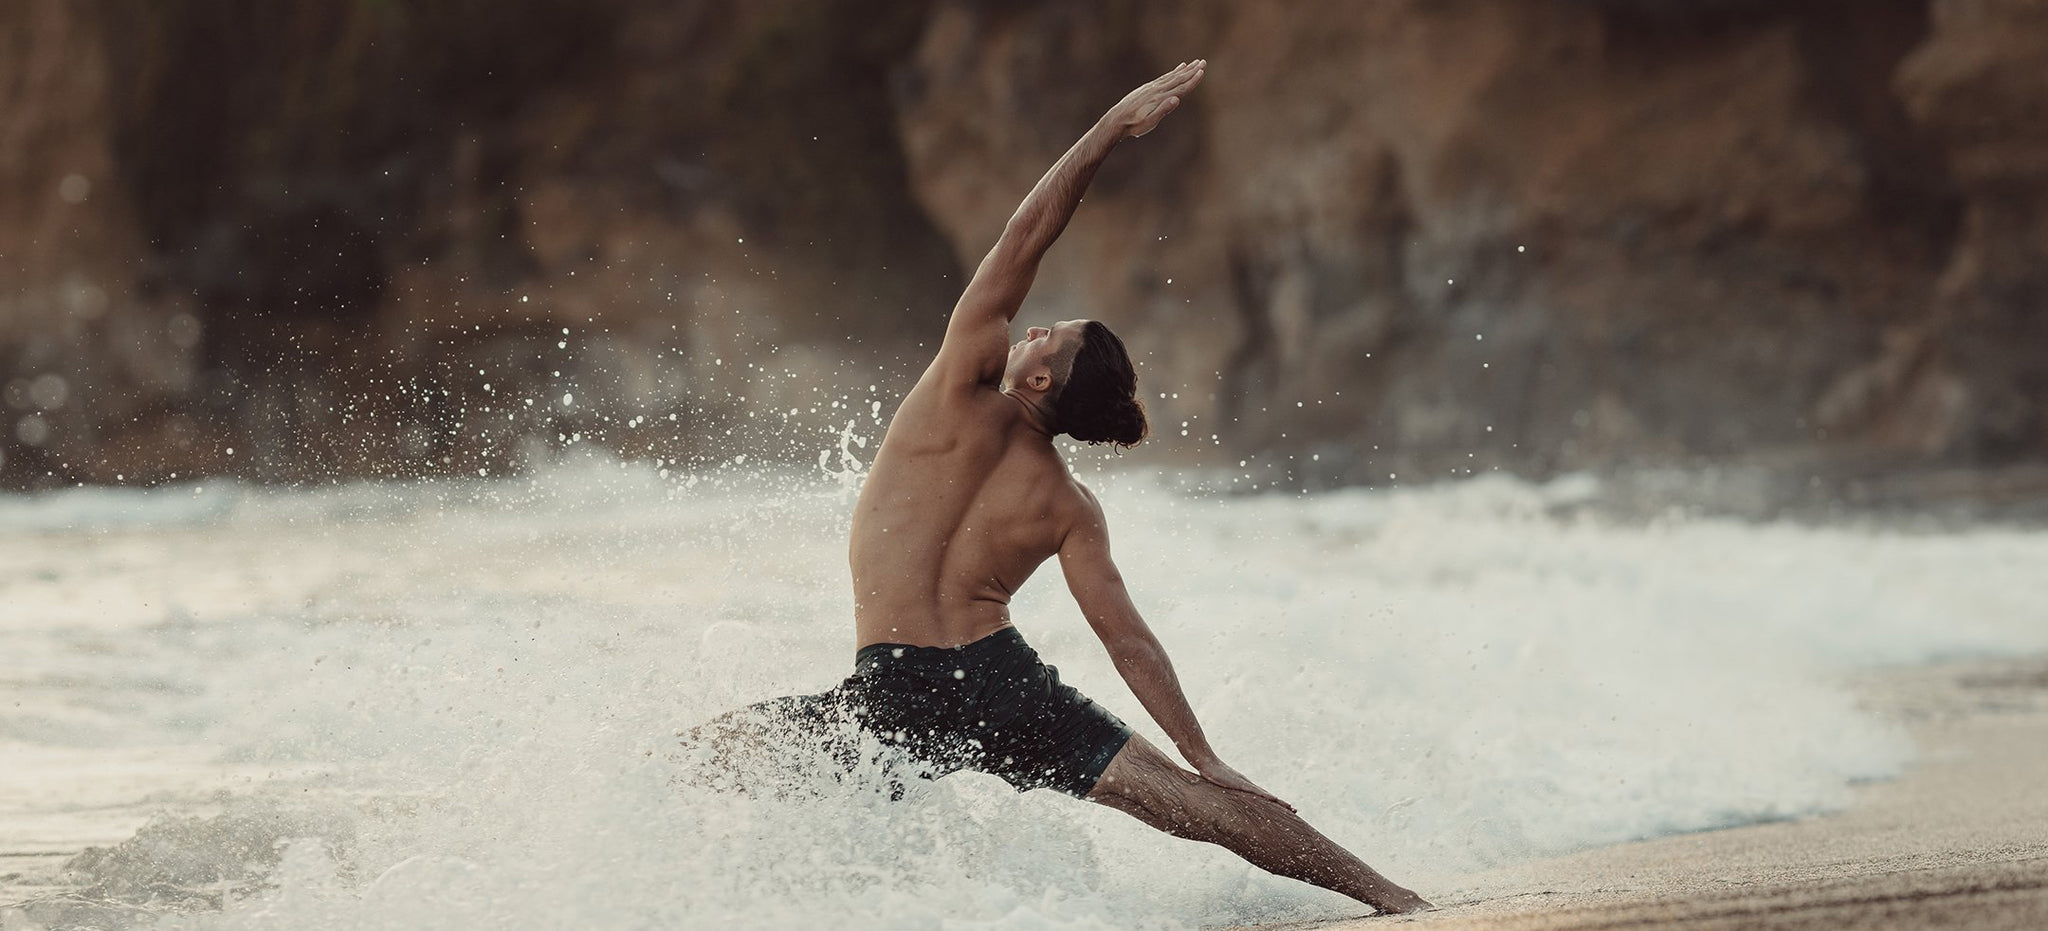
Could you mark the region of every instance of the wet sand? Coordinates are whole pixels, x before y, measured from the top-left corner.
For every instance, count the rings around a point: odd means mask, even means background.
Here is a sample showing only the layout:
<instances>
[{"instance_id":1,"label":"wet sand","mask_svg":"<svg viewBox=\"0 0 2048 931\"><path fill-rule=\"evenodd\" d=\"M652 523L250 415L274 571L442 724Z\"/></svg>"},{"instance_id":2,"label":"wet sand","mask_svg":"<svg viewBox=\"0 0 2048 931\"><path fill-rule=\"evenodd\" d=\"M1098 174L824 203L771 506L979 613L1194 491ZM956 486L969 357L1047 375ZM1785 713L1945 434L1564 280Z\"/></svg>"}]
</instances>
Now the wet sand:
<instances>
[{"instance_id":1,"label":"wet sand","mask_svg":"<svg viewBox=\"0 0 2048 931\"><path fill-rule=\"evenodd\" d=\"M1828 816L1648 840L1528 863L1475 877L1466 890L1436 894L1443 907L1427 915L1288 926L1329 931L1414 925L1436 929L1746 929L1893 928L2048 929L2048 657L2024 660L1957 662L1870 674L1860 683L1870 709L1908 725L1921 754L1899 779L1860 788L1856 806Z\"/></svg>"}]
</instances>

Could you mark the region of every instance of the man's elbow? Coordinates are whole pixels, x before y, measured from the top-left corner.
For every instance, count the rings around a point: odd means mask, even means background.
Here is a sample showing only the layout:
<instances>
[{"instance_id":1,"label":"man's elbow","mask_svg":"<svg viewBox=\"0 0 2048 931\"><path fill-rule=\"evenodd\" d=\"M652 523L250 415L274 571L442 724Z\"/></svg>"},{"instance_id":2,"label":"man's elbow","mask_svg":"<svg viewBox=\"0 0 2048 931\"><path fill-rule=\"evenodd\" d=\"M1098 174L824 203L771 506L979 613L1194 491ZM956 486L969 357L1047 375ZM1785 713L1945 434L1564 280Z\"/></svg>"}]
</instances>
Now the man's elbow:
<instances>
[{"instance_id":1,"label":"man's elbow","mask_svg":"<svg viewBox=\"0 0 2048 931\"><path fill-rule=\"evenodd\" d=\"M1143 668L1155 665L1164 657L1164 652L1157 640L1148 634L1133 631L1114 634L1108 640L1107 647L1114 664L1120 668Z\"/></svg>"},{"instance_id":2,"label":"man's elbow","mask_svg":"<svg viewBox=\"0 0 2048 931\"><path fill-rule=\"evenodd\" d=\"M1018 239L1028 235L1038 223L1038 212L1033 210L1027 201L1016 209L1006 223L1003 238L1007 240Z\"/></svg>"},{"instance_id":3,"label":"man's elbow","mask_svg":"<svg viewBox=\"0 0 2048 931\"><path fill-rule=\"evenodd\" d=\"M1052 236L1048 235L1044 219L1035 212L1020 209L1007 222L1001 237L991 255L1001 254L1011 261L1019 261L1033 264L1050 247Z\"/></svg>"}]
</instances>

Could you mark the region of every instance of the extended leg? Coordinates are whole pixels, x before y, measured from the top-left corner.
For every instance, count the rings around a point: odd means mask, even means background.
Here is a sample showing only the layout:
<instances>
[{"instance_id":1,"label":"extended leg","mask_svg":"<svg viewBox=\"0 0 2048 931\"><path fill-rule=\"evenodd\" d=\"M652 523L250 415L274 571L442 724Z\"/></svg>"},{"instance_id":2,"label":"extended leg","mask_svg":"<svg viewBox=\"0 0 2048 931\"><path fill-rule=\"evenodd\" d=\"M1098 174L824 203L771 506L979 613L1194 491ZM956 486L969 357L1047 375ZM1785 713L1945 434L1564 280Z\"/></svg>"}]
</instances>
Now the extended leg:
<instances>
[{"instance_id":1,"label":"extended leg","mask_svg":"<svg viewBox=\"0 0 2048 931\"><path fill-rule=\"evenodd\" d=\"M1142 737L1134 735L1111 763L1089 797L1176 836L1221 845L1268 872L1317 885L1357 899L1385 913L1406 912L1428 907L1428 903L1411 891L1392 882L1312 828L1296 814L1268 800L1219 787L1176 765Z\"/></svg>"},{"instance_id":2,"label":"extended leg","mask_svg":"<svg viewBox=\"0 0 2048 931\"><path fill-rule=\"evenodd\" d=\"M832 693L773 699L727 713L688 731L679 732L678 781L717 790L750 793L764 791L771 795L816 794L826 781L838 781L852 766L851 729L843 708Z\"/></svg>"},{"instance_id":3,"label":"extended leg","mask_svg":"<svg viewBox=\"0 0 2048 931\"><path fill-rule=\"evenodd\" d=\"M782 707L777 700L730 711L708 722L675 734L680 740L679 753L672 759L683 765L676 778L683 783L724 791L749 791L758 780L760 773L769 766L776 747L770 733L780 723Z\"/></svg>"}]
</instances>

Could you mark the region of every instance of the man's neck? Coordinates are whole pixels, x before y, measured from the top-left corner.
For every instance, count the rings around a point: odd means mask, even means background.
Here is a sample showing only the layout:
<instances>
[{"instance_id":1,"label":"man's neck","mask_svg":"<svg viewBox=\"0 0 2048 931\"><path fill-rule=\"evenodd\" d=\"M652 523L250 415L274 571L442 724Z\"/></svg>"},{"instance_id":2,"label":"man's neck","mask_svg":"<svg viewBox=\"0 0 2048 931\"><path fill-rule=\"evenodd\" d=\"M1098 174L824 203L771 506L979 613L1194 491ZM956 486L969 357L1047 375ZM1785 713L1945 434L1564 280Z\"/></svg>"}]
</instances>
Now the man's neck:
<instances>
[{"instance_id":1,"label":"man's neck","mask_svg":"<svg viewBox=\"0 0 2048 931\"><path fill-rule=\"evenodd\" d=\"M1056 433L1053 427L1054 420L1050 406L1043 395L1029 396L1011 389L1004 389L1002 393L1021 405L1024 411L1025 420L1033 431L1041 435L1049 442Z\"/></svg>"}]
</instances>

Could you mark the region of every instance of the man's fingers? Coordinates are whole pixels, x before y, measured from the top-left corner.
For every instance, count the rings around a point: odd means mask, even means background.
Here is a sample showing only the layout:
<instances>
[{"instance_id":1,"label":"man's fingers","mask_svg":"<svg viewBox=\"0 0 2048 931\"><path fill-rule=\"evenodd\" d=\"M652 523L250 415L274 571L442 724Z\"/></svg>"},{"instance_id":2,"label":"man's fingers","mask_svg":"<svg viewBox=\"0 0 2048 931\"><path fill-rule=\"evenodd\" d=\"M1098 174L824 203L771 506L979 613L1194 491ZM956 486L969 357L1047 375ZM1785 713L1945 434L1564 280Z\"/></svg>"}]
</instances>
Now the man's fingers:
<instances>
[{"instance_id":1,"label":"man's fingers","mask_svg":"<svg viewBox=\"0 0 2048 931\"><path fill-rule=\"evenodd\" d=\"M1272 802L1292 812L1296 811L1291 804L1267 791L1257 787L1249 789L1240 789L1240 790Z\"/></svg>"},{"instance_id":2,"label":"man's fingers","mask_svg":"<svg viewBox=\"0 0 2048 931\"><path fill-rule=\"evenodd\" d=\"M1153 83L1164 85L1184 81L1191 75L1198 75L1205 66L1206 62L1200 59L1181 63L1156 79Z\"/></svg>"},{"instance_id":3,"label":"man's fingers","mask_svg":"<svg viewBox=\"0 0 2048 931\"><path fill-rule=\"evenodd\" d=\"M1262 790L1257 791L1241 790L1258 797L1274 803L1287 810L1292 813L1298 813L1292 805L1276 796Z\"/></svg>"},{"instance_id":4,"label":"man's fingers","mask_svg":"<svg viewBox=\"0 0 2048 931\"><path fill-rule=\"evenodd\" d=\"M1181 63L1171 70L1155 79L1140 89L1145 92L1172 95L1183 93L1199 82L1204 74L1206 64L1205 60L1198 59Z\"/></svg>"},{"instance_id":5,"label":"man's fingers","mask_svg":"<svg viewBox=\"0 0 2048 931\"><path fill-rule=\"evenodd\" d=\"M1221 788L1255 796L1277 804L1292 813L1298 813L1297 809L1288 802L1253 784L1238 785L1230 784L1202 773L1202 778Z\"/></svg>"}]
</instances>

